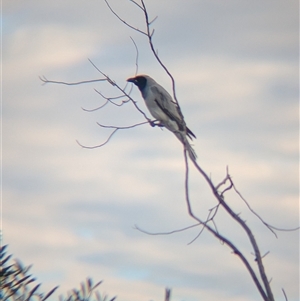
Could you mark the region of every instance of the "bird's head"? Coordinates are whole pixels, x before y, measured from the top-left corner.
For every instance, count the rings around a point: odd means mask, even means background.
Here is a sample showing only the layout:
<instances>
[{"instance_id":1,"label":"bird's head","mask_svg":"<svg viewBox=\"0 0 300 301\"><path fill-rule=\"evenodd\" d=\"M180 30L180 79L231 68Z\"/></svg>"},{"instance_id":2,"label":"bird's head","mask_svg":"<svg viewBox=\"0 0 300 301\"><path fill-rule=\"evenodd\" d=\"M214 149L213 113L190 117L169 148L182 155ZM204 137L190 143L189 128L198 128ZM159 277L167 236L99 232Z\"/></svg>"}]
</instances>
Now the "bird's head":
<instances>
[{"instance_id":1,"label":"bird's head","mask_svg":"<svg viewBox=\"0 0 300 301\"><path fill-rule=\"evenodd\" d=\"M132 82L133 83L138 87L141 92L143 91L147 84L147 81L149 77L145 75L137 75L137 76L130 78L127 79L128 82Z\"/></svg>"}]
</instances>

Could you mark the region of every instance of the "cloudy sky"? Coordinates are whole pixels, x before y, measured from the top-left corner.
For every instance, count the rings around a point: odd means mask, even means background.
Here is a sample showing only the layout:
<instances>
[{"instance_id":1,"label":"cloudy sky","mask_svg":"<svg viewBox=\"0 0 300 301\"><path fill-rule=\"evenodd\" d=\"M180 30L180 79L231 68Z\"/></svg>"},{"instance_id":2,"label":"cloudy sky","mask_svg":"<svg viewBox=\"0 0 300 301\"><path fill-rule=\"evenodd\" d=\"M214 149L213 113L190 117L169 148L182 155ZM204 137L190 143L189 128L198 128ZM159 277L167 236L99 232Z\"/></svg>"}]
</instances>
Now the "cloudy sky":
<instances>
[{"instance_id":1,"label":"cloudy sky","mask_svg":"<svg viewBox=\"0 0 300 301\"><path fill-rule=\"evenodd\" d=\"M118 92L104 82L73 86L53 84L43 85L38 76L45 76L51 80L70 82L102 78L88 59L120 85L125 86L127 78L135 73L136 52L130 37L134 39L139 49L139 72L149 74L171 92L170 80L151 54L145 37L129 29L111 13L103 0L77 1L64 0L3 1L2 102L2 202L3 242L9 245L9 251L26 265L33 264L32 272L43 285L44 292L59 284L58 296L77 286L87 277L104 281L99 290L124 301L163 300L165 286L172 287L172 301L217 300L260 301L260 297L242 262L225 246L205 231L194 243L188 244L199 234L199 228L171 235L150 236L134 229L134 225L153 233L166 232L193 225L194 221L188 216L184 194L184 165L182 147L171 132L146 125L118 132L105 147L90 150L81 148L75 140L89 147L103 143L112 131L98 127L97 122L108 125L126 126L144 121L143 117L130 103L121 107L110 105L94 112L82 111L101 106L104 101L94 88L108 96L117 96ZM147 0L146 4L151 18L159 17L153 24L155 48L176 79L177 95L188 125L197 136L194 145L200 165L217 184L225 177L227 165L238 189L257 213L273 226L287 229L297 227L299 222L298 185L299 112L298 107L298 1L176 0L169 1ZM299 232L277 232L278 239L254 216L234 192L228 192L227 200L253 230L263 253L270 252L263 260L276 300L284 300L281 289L285 288L289 301L299 300ZM216 203L202 177L191 167L190 192L195 213L203 219ZM220 210L216 220L219 231L234 242L255 266L252 250L242 231ZM129 1L110 0L111 4L125 21L144 30L144 20L141 11ZM138 90L134 87L132 95L141 109L147 112Z\"/></svg>"}]
</instances>

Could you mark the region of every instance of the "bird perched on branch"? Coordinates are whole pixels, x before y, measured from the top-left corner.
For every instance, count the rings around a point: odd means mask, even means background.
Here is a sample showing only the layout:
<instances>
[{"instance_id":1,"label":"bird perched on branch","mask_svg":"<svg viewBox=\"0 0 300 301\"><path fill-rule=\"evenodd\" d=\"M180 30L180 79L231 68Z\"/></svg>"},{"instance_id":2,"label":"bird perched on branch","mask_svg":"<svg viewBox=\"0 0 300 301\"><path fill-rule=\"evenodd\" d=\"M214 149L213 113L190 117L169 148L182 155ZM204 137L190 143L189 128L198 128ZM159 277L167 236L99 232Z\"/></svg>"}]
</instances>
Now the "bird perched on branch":
<instances>
[{"instance_id":1,"label":"bird perched on branch","mask_svg":"<svg viewBox=\"0 0 300 301\"><path fill-rule=\"evenodd\" d=\"M192 160L196 160L196 154L192 147L187 139L188 136L192 141L192 137L196 138L192 131L187 127L182 113L178 104L174 101L169 93L160 85L153 79L147 75L138 75L126 80L135 84L139 89L145 102L147 107L154 118L159 122L159 126L163 126L175 134L176 137L181 141L188 151L189 155Z\"/></svg>"}]
</instances>

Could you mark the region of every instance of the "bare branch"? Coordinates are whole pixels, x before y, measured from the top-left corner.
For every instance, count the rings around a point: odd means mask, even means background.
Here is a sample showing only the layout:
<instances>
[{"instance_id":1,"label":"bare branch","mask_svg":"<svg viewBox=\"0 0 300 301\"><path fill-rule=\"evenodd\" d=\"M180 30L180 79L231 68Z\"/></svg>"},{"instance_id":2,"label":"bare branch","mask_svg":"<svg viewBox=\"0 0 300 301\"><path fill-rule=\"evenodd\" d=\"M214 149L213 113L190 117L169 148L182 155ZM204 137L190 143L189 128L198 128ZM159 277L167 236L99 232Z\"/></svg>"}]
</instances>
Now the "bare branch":
<instances>
[{"instance_id":1,"label":"bare branch","mask_svg":"<svg viewBox=\"0 0 300 301\"><path fill-rule=\"evenodd\" d=\"M135 63L136 67L135 75L139 74L138 73L138 65L139 55L139 51L136 43L132 37L130 37L135 47L136 53L136 59Z\"/></svg>"},{"instance_id":2,"label":"bare branch","mask_svg":"<svg viewBox=\"0 0 300 301\"><path fill-rule=\"evenodd\" d=\"M148 124L148 122L146 121L144 122L138 123L133 125L120 127L119 126L103 125L97 122L97 123L100 127L107 128L111 128L120 130L121 129L128 129L136 127L141 125Z\"/></svg>"},{"instance_id":3,"label":"bare branch","mask_svg":"<svg viewBox=\"0 0 300 301\"><path fill-rule=\"evenodd\" d=\"M110 5L107 0L104 0L111 12L123 23L127 26L135 31L136 31L144 35L148 35L145 32L139 29L128 23L117 14ZM135 1L130 1L140 7L142 9Z\"/></svg>"},{"instance_id":4,"label":"bare branch","mask_svg":"<svg viewBox=\"0 0 300 301\"><path fill-rule=\"evenodd\" d=\"M107 104L111 102L108 100L104 103L104 104L100 106L93 109L88 109L81 107L82 110L88 112L93 112L97 110L101 109L107 105Z\"/></svg>"},{"instance_id":5,"label":"bare branch","mask_svg":"<svg viewBox=\"0 0 300 301\"><path fill-rule=\"evenodd\" d=\"M285 291L282 287L282 291L286 301L288 301L288 299Z\"/></svg>"},{"instance_id":6,"label":"bare branch","mask_svg":"<svg viewBox=\"0 0 300 301\"><path fill-rule=\"evenodd\" d=\"M94 89L96 93L97 93L102 96L101 97L105 99L110 103L116 106L121 106L131 101L130 100L130 99L127 98L128 97L124 95L120 95L115 97L107 97L99 91L95 89ZM124 98L125 96L126 98L126 99L121 101L121 103L119 103L119 104L112 101L113 100L120 99Z\"/></svg>"},{"instance_id":7,"label":"bare branch","mask_svg":"<svg viewBox=\"0 0 300 301\"><path fill-rule=\"evenodd\" d=\"M132 97L127 93L126 93L124 89L123 89L116 83L110 79L110 77L104 73L89 59L90 62L96 70L102 74L107 80L110 83L120 91L125 95L123 96L127 96L131 101L135 107L145 118L150 124L152 123L151 119L149 119L143 111L137 106L136 101L134 101Z\"/></svg>"},{"instance_id":8,"label":"bare branch","mask_svg":"<svg viewBox=\"0 0 300 301\"><path fill-rule=\"evenodd\" d=\"M252 232L245 222L230 208L223 198L218 192L211 180L198 164L196 161L193 161L195 167L205 179L209 185L215 197L221 205L232 218L243 228L247 235L250 241L254 251L256 257L260 275L264 285L266 293L262 288L254 272L248 262L244 257L239 251L234 249L234 252L239 255L242 260L246 266L254 281L257 287L265 301L274 301L273 293L272 292L266 275L259 248L255 238ZM211 231L217 238L219 234ZM194 215L190 215L197 219ZM228 239L227 241L224 243L228 244ZM231 241L229 245L232 245Z\"/></svg>"},{"instance_id":9,"label":"bare branch","mask_svg":"<svg viewBox=\"0 0 300 301\"><path fill-rule=\"evenodd\" d=\"M142 11L143 9L138 3L133 0L128 0L138 6Z\"/></svg>"},{"instance_id":10,"label":"bare branch","mask_svg":"<svg viewBox=\"0 0 300 301\"><path fill-rule=\"evenodd\" d=\"M220 195L220 197L224 198L224 193L232 189L233 185L232 181L231 180L229 186L222 191Z\"/></svg>"},{"instance_id":11,"label":"bare branch","mask_svg":"<svg viewBox=\"0 0 300 301\"><path fill-rule=\"evenodd\" d=\"M92 149L99 148L107 144L115 133L120 129L116 128L110 135L105 142L99 145L91 146L86 146L82 144L77 140L76 139L77 144L83 148L88 149Z\"/></svg>"},{"instance_id":12,"label":"bare branch","mask_svg":"<svg viewBox=\"0 0 300 301\"><path fill-rule=\"evenodd\" d=\"M168 232L151 232L141 229L138 225L134 225L134 229L138 230L139 231L148 235L157 236L166 235L170 235L176 233L182 232L201 225L202 224L199 223L179 229L170 231Z\"/></svg>"},{"instance_id":13,"label":"bare branch","mask_svg":"<svg viewBox=\"0 0 300 301\"><path fill-rule=\"evenodd\" d=\"M153 20L149 22L149 27L151 25L155 22L158 17L157 15ZM154 28L153 31L154 33Z\"/></svg>"},{"instance_id":14,"label":"bare branch","mask_svg":"<svg viewBox=\"0 0 300 301\"><path fill-rule=\"evenodd\" d=\"M218 189L223 185L225 185L228 180L229 180L228 175L228 166L227 168L227 174L225 178L217 185L215 186L217 190Z\"/></svg>"},{"instance_id":15,"label":"bare branch","mask_svg":"<svg viewBox=\"0 0 300 301\"><path fill-rule=\"evenodd\" d=\"M124 98L126 96L122 95L112 97L108 97L104 96L104 94L96 89L93 90L97 93L103 98L110 101L112 104L119 105L115 103L110 100L115 100ZM126 103L130 101L129 99L124 100L126 101L122 100L122 103Z\"/></svg>"},{"instance_id":16,"label":"bare branch","mask_svg":"<svg viewBox=\"0 0 300 301\"><path fill-rule=\"evenodd\" d=\"M266 257L270 252L271 251L267 251L264 255L262 255L261 259L262 257L262 259ZM253 255L256 255L252 253L250 253ZM255 260L256 261L257 261L256 257Z\"/></svg>"},{"instance_id":17,"label":"bare branch","mask_svg":"<svg viewBox=\"0 0 300 301\"><path fill-rule=\"evenodd\" d=\"M115 133L119 130L128 129L132 128L145 124L149 123L147 122L143 122L128 126L125 126L121 127L117 126L103 125L97 122L97 125L104 128L110 128L114 129L113 131L104 143L98 145L92 146L86 146L82 144L77 140L76 139L77 144L81 146L83 148L89 149L93 149L102 147L107 144Z\"/></svg>"},{"instance_id":18,"label":"bare branch","mask_svg":"<svg viewBox=\"0 0 300 301\"><path fill-rule=\"evenodd\" d=\"M266 222L252 209L250 205L247 201L237 189L233 182L232 181L233 187L235 191L244 202L250 211L266 226L275 236L277 239L277 235L274 230L280 231L284 231L288 232L292 231L296 231L300 229L300 227L297 227L289 229L280 228L273 226Z\"/></svg>"},{"instance_id":19,"label":"bare branch","mask_svg":"<svg viewBox=\"0 0 300 301\"><path fill-rule=\"evenodd\" d=\"M265 301L274 301L272 294L270 299L269 292L265 292L253 269L248 261L239 249L230 241L218 232L211 228L207 223L203 223L197 216L195 216L192 210L189 197L188 184L188 164L187 153L184 149L184 155L186 171L185 180L185 189L186 201L188 208L189 215L194 219L205 226L206 229L215 236L232 249L234 254L236 254L242 261L246 267L252 278L258 290ZM214 194L217 198L224 208L224 201L219 195L217 191L207 175L194 160L193 162L195 166L208 182L212 189ZM259 255L259 262L262 266L261 257ZM264 279L263 280L264 285L266 285ZM234 214L230 208L228 209ZM225 202L225 207L227 205ZM256 245L255 238L254 240ZM258 254L260 254L259 252L258 250ZM257 252L254 253L257 254Z\"/></svg>"},{"instance_id":20,"label":"bare branch","mask_svg":"<svg viewBox=\"0 0 300 301\"><path fill-rule=\"evenodd\" d=\"M39 76L39 78L43 83L44 84L52 83L57 84L69 85L69 86L73 85L77 85L89 83L98 82L107 81L107 79L98 79L88 80L76 82L69 82L57 81L49 80L44 76Z\"/></svg>"},{"instance_id":21,"label":"bare branch","mask_svg":"<svg viewBox=\"0 0 300 301\"><path fill-rule=\"evenodd\" d=\"M207 222L212 222L212 223L214 227L216 232L218 232L216 224L214 220L214 218L216 215L218 211L219 205L221 204L219 204L214 207L210 209L207 217L205 221L201 225L203 226L201 230L194 239L189 242L188 245L192 244L195 241L200 237L203 232L205 228L205 224L209 223Z\"/></svg>"},{"instance_id":22,"label":"bare branch","mask_svg":"<svg viewBox=\"0 0 300 301\"><path fill-rule=\"evenodd\" d=\"M150 22L149 19L148 13L145 5L144 0L141 0L142 5L145 17L146 24L147 30L147 35L148 39L151 50L155 57L158 62L168 75L170 77L172 84L173 96L175 101L179 108L181 107L180 106L177 99L176 93L175 82L174 78L168 69L164 64L160 58L159 58L158 54L155 50L152 39L153 38L154 30L150 31L150 26L156 18ZM182 115L181 110L180 108L180 111L179 109L181 116ZM183 116L180 117L182 117L183 120Z\"/></svg>"}]
</instances>

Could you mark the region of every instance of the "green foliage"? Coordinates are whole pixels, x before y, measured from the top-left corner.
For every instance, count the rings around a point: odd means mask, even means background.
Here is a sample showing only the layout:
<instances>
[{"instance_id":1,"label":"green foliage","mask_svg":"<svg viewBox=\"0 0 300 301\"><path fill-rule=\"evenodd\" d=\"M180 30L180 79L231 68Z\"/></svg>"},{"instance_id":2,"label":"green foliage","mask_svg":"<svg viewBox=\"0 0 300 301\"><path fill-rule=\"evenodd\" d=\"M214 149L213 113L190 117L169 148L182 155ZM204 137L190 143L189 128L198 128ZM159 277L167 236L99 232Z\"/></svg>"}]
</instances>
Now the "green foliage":
<instances>
[{"instance_id":1,"label":"green foliage","mask_svg":"<svg viewBox=\"0 0 300 301\"><path fill-rule=\"evenodd\" d=\"M59 297L60 301L114 301L116 298L116 296L109 300L107 296L101 296L99 292L95 289L103 282L101 281L99 282L94 285L93 286L93 282L91 278L87 278L85 282L82 282L80 286L80 290L74 289L69 292L67 297L65 298L62 296Z\"/></svg>"},{"instance_id":2,"label":"green foliage","mask_svg":"<svg viewBox=\"0 0 300 301\"><path fill-rule=\"evenodd\" d=\"M58 286L54 288L46 294L40 293L38 290L41 284L36 284L36 279L32 277L29 273L31 266L25 267L22 264L19 260L15 260L11 263L10 261L11 255L6 256L6 251L7 245L0 248L0 260L1 264L0 271L0 300L7 301L30 301L34 300L43 301L50 297L58 287Z\"/></svg>"},{"instance_id":3,"label":"green foliage","mask_svg":"<svg viewBox=\"0 0 300 301\"><path fill-rule=\"evenodd\" d=\"M18 260L10 261L12 255L6 255L7 245L0 248L0 301L44 301L52 295L58 287L58 285L46 294L39 292L39 288L41 284L36 284L36 280L29 272L31 266L26 267ZM69 292L66 298L60 295L59 301L113 301L117 298L115 297L109 300L107 296L101 296L99 292L95 289L103 282L101 281L93 285L92 279L88 278L87 277L86 282L81 283L80 290L74 289Z\"/></svg>"}]
</instances>

